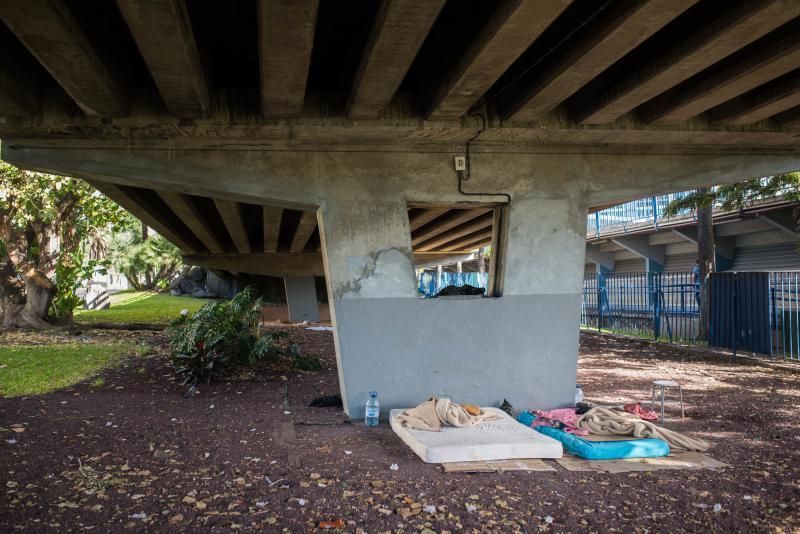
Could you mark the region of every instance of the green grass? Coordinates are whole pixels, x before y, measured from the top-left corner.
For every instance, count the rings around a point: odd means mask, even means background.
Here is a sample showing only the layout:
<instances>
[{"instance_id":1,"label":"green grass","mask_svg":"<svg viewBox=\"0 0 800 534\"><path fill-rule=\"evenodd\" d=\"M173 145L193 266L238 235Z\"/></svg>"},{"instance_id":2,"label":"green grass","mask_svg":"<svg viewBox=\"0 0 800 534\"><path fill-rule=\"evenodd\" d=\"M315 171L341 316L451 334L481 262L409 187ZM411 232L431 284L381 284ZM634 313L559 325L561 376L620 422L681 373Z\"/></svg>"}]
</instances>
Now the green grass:
<instances>
[{"instance_id":1,"label":"green grass","mask_svg":"<svg viewBox=\"0 0 800 534\"><path fill-rule=\"evenodd\" d=\"M167 324L177 317L183 309L187 309L191 312L197 311L207 300L159 293L138 291L140 292L127 292L119 296L112 295L110 308L106 310L75 310L75 323L114 323L123 324L128 323Z\"/></svg>"},{"instance_id":2,"label":"green grass","mask_svg":"<svg viewBox=\"0 0 800 534\"><path fill-rule=\"evenodd\" d=\"M143 349L125 343L101 344L17 345L4 346L0 352L0 395L9 397L41 394L71 386L97 374L102 369L116 365L123 354L142 353ZM104 383L103 378L97 378L93 383L93 387L101 387Z\"/></svg>"}]
</instances>

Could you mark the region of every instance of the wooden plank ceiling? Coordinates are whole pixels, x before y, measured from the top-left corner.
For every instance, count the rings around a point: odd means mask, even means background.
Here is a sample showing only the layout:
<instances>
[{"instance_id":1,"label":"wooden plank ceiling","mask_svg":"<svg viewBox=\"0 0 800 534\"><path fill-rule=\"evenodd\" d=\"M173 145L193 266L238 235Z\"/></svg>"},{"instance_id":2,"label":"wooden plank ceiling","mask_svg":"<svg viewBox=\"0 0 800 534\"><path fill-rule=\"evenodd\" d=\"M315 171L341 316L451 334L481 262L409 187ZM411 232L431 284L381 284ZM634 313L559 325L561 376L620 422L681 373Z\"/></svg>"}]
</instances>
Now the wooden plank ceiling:
<instances>
[{"instance_id":1,"label":"wooden plank ceiling","mask_svg":"<svg viewBox=\"0 0 800 534\"><path fill-rule=\"evenodd\" d=\"M199 265L214 265L221 269L255 269L278 275L288 260L294 269L305 261L308 270L321 275L321 242L315 209L292 209L266 204L262 205L194 195L97 182L93 182L94 186L121 205L177 246L189 261ZM416 256L427 258L438 256L462 255L491 244L493 217L493 209L489 207L455 208L414 207L408 210L413 250Z\"/></svg>"},{"instance_id":2,"label":"wooden plank ceiling","mask_svg":"<svg viewBox=\"0 0 800 534\"><path fill-rule=\"evenodd\" d=\"M530 128L547 128L547 121L533 125L555 111L561 125L603 125L624 117L629 125L686 124L685 131L765 122L766 132L798 124L800 104L800 2L783 0L596 0L512 0L473 2L462 0L378 0L360 3L331 0L233 0L226 2L190 2L186 0L100 0L89 2L58 0L3 0L0 4L0 117L40 117L41 110L73 101L73 115L60 114L61 121L81 123L80 115L116 118L142 114L152 124L152 112L164 110L177 118L196 119L214 115L215 94L227 95L222 101L236 102L236 114L225 114L225 120L242 123L330 115L356 120L404 117L454 121L479 108L498 115L489 128L502 127L504 123L527 123ZM80 135L65 129L60 135ZM688 121L699 118L701 127Z\"/></svg>"}]
</instances>

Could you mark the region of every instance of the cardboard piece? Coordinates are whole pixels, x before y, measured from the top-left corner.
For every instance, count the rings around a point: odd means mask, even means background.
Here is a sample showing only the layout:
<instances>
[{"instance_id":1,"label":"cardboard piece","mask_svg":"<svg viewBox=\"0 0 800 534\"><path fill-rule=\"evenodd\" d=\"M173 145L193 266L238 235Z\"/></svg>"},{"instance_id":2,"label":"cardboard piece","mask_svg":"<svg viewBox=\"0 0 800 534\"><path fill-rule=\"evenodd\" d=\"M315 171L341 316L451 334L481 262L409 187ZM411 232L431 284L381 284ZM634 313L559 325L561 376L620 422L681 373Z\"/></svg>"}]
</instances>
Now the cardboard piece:
<instances>
[{"instance_id":1,"label":"cardboard piece","mask_svg":"<svg viewBox=\"0 0 800 534\"><path fill-rule=\"evenodd\" d=\"M555 467L546 463L540 459L518 459L514 460L496 460L480 462L455 462L442 464L445 472L457 472L468 473L491 472L526 471L556 471Z\"/></svg>"},{"instance_id":2,"label":"cardboard piece","mask_svg":"<svg viewBox=\"0 0 800 534\"><path fill-rule=\"evenodd\" d=\"M729 467L728 465L702 453L694 452L681 452L671 454L665 457L653 458L638 458L614 460L587 460L566 454L561 458L555 461L569 471L584 471L611 473L641 472L662 470L701 469L717 469Z\"/></svg>"}]
</instances>

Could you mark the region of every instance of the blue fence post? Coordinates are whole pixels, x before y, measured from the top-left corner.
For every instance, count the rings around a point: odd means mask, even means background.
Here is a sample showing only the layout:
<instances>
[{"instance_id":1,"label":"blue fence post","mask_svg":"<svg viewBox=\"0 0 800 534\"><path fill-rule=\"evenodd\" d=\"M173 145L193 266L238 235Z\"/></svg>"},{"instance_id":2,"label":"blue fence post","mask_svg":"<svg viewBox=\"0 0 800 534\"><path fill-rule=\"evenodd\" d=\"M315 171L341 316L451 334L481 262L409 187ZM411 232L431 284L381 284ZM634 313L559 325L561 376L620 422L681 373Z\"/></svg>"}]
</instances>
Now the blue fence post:
<instances>
[{"instance_id":1,"label":"blue fence post","mask_svg":"<svg viewBox=\"0 0 800 534\"><path fill-rule=\"evenodd\" d=\"M657 197L653 195L652 200L653 220L654 226L657 231L658 228L658 206Z\"/></svg>"},{"instance_id":2,"label":"blue fence post","mask_svg":"<svg viewBox=\"0 0 800 534\"><path fill-rule=\"evenodd\" d=\"M651 286L651 290L650 295L653 308L653 331L654 339L657 340L660 338L661 324L661 299L659 298L660 288L660 278L659 273L648 273L648 281Z\"/></svg>"},{"instance_id":3,"label":"blue fence post","mask_svg":"<svg viewBox=\"0 0 800 534\"><path fill-rule=\"evenodd\" d=\"M597 302L598 324L598 332L602 330L603 320L604 296L606 283L605 279L605 275L602 273L596 273L597 281Z\"/></svg>"},{"instance_id":4,"label":"blue fence post","mask_svg":"<svg viewBox=\"0 0 800 534\"><path fill-rule=\"evenodd\" d=\"M599 210L595 212L595 232L597 237L601 236L600 235L600 214Z\"/></svg>"}]
</instances>

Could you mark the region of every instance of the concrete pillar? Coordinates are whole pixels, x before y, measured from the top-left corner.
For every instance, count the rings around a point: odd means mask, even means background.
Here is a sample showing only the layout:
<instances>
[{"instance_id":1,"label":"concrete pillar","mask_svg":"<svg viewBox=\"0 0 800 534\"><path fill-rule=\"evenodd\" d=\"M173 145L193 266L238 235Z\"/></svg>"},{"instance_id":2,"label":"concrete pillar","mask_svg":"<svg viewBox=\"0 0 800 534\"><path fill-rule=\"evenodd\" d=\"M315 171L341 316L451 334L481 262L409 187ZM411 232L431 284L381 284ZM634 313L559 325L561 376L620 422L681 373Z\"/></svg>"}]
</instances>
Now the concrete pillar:
<instances>
[{"instance_id":1,"label":"concrete pillar","mask_svg":"<svg viewBox=\"0 0 800 534\"><path fill-rule=\"evenodd\" d=\"M595 262L596 273L599 274L610 274L614 272L612 268L607 267L607 266L597 262Z\"/></svg>"},{"instance_id":2,"label":"concrete pillar","mask_svg":"<svg viewBox=\"0 0 800 534\"><path fill-rule=\"evenodd\" d=\"M285 277L284 280L286 296L288 306L289 320L295 322L308 321L317 323L320 319L319 309L314 278L310 277Z\"/></svg>"},{"instance_id":3,"label":"concrete pillar","mask_svg":"<svg viewBox=\"0 0 800 534\"><path fill-rule=\"evenodd\" d=\"M505 397L518 408L552 408L570 404L574 397L583 265L574 258L583 256L585 233L585 211L572 199L515 198L510 213L504 291L501 298L451 299L417 299L406 204L402 201L358 203L328 201L321 208L321 231L342 395L346 412L353 418L362 417L369 390L378 390L384 417L388 409L413 406L432 395L485 405L499 405Z\"/></svg>"}]
</instances>

